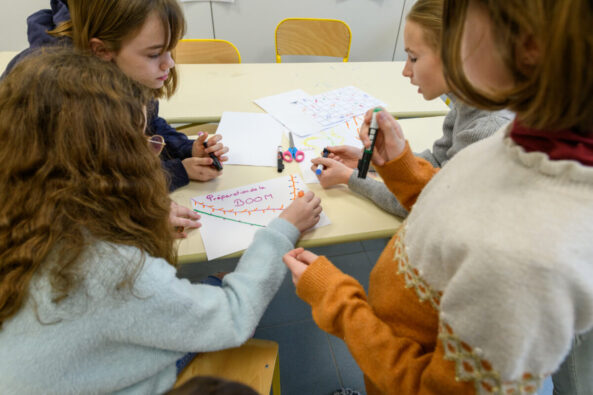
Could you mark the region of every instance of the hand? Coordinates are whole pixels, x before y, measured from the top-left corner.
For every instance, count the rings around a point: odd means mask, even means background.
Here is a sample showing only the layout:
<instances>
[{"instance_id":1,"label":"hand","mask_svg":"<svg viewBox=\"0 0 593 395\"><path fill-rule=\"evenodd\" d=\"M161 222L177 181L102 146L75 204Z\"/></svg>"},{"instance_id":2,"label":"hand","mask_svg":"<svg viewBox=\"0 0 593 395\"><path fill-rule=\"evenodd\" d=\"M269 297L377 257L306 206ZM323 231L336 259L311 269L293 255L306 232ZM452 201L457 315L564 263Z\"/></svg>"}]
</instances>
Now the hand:
<instances>
[{"instance_id":1,"label":"hand","mask_svg":"<svg viewBox=\"0 0 593 395\"><path fill-rule=\"evenodd\" d=\"M301 233L318 223L322 209L320 205L320 199L313 194L313 192L309 191L303 196L294 200L287 208L283 210L279 217L284 219L293 224Z\"/></svg>"},{"instance_id":2,"label":"hand","mask_svg":"<svg viewBox=\"0 0 593 395\"><path fill-rule=\"evenodd\" d=\"M208 134L204 132L199 132L199 137L194 142L192 146L192 157L209 157L210 152L215 154L214 155L218 157L221 162L227 161L228 157L223 155L229 151L229 148L224 146L220 141L223 137L220 135L214 135L209 139L207 141L207 148L204 147L203 144L206 140L208 138Z\"/></svg>"},{"instance_id":3,"label":"hand","mask_svg":"<svg viewBox=\"0 0 593 395\"><path fill-rule=\"evenodd\" d=\"M293 284L296 286L300 279L302 275L306 270L310 264L314 262L318 257L318 256L309 251L302 248L298 248L290 251L283 256L283 261L290 271L291 271L292 275Z\"/></svg>"},{"instance_id":4,"label":"hand","mask_svg":"<svg viewBox=\"0 0 593 395\"><path fill-rule=\"evenodd\" d=\"M200 158L194 157L183 159L182 163L188 175L189 179L197 181L208 181L217 177L222 174L222 171L219 171L212 167L213 160L209 157Z\"/></svg>"},{"instance_id":5,"label":"hand","mask_svg":"<svg viewBox=\"0 0 593 395\"><path fill-rule=\"evenodd\" d=\"M326 147L330 152L327 158L333 159L344 164L346 166L352 169L357 168L358 164L358 160L362 157L362 149L352 146L342 145L340 146L334 146Z\"/></svg>"},{"instance_id":6,"label":"hand","mask_svg":"<svg viewBox=\"0 0 593 395\"><path fill-rule=\"evenodd\" d=\"M322 187L325 188L340 184L347 184L349 179L353 172L353 170L345 165L333 159L320 157L312 159L313 166L310 168L315 172L317 165L321 164L326 167L322 171L321 175L317 175L318 178Z\"/></svg>"},{"instance_id":7,"label":"hand","mask_svg":"<svg viewBox=\"0 0 593 395\"><path fill-rule=\"evenodd\" d=\"M171 201L169 217L169 223L173 229L175 238L186 238L187 236L186 230L188 229L201 227L201 223L197 221L200 219L200 215L186 207L178 205L176 202Z\"/></svg>"},{"instance_id":8,"label":"hand","mask_svg":"<svg viewBox=\"0 0 593 395\"><path fill-rule=\"evenodd\" d=\"M382 109L376 116L379 129L375 141L375 145L372 158L372 162L376 165L381 166L400 155L404 150L406 146L404 135L398 122L388 113ZM364 122L360 131L360 138L366 148L370 147L370 140L368 136L371 119L373 110L369 110L365 115Z\"/></svg>"}]
</instances>

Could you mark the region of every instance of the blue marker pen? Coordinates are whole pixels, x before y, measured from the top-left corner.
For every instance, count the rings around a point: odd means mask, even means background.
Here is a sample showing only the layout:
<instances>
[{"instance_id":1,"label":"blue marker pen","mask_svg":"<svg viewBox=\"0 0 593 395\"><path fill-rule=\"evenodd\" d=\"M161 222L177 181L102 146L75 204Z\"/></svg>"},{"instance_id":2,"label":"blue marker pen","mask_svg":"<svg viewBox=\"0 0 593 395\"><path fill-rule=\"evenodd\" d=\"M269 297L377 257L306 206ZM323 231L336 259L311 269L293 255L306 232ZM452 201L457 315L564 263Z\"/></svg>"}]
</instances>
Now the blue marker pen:
<instances>
[{"instance_id":1,"label":"blue marker pen","mask_svg":"<svg viewBox=\"0 0 593 395\"><path fill-rule=\"evenodd\" d=\"M316 175L321 175L322 171L324 167L322 164L319 164L316 169L315 172ZM327 158L330 152L327 148L324 148L323 150L322 157Z\"/></svg>"},{"instance_id":2,"label":"blue marker pen","mask_svg":"<svg viewBox=\"0 0 593 395\"><path fill-rule=\"evenodd\" d=\"M358 178L366 178L367 173L369 169L370 164L375 143L376 136L378 131L378 124L376 120L376 115L381 109L376 107L373 112L370 126L369 131L369 137L371 144L369 148L364 150L362 159L359 160L358 165Z\"/></svg>"}]
</instances>

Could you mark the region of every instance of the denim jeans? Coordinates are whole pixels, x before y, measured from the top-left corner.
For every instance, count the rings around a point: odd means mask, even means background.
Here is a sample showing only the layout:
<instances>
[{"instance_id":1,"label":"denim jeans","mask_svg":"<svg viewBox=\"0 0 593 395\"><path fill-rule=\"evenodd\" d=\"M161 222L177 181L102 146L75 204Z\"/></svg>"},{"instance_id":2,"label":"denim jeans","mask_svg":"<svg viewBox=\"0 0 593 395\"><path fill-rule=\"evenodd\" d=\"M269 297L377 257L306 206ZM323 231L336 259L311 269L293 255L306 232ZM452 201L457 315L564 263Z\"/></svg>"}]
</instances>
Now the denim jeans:
<instances>
[{"instance_id":1,"label":"denim jeans","mask_svg":"<svg viewBox=\"0 0 593 395\"><path fill-rule=\"evenodd\" d=\"M551 377L554 385L553 395L593 395L593 330L574 337L572 348L570 352L558 370Z\"/></svg>"}]
</instances>

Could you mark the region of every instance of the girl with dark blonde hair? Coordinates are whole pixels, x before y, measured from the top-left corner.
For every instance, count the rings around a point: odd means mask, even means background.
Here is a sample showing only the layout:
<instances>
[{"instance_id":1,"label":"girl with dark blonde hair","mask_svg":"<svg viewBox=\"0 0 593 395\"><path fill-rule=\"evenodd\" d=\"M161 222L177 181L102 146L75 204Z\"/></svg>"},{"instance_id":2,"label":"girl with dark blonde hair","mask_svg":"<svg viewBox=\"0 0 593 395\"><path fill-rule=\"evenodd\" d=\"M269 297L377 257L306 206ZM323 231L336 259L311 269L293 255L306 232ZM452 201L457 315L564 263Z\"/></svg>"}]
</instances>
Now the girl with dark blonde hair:
<instances>
[{"instance_id":1,"label":"girl with dark blonde hair","mask_svg":"<svg viewBox=\"0 0 593 395\"><path fill-rule=\"evenodd\" d=\"M365 375L367 394L535 394L545 378L559 369L571 349L575 336L582 337L576 347L590 346L593 323L593 149L593 75L590 64L593 53L593 3L589 0L444 0L442 56L447 82L455 94L470 105L491 109L508 108L516 113L516 119L493 135L461 151L437 175L419 165L396 124L384 113L379 113L373 163L386 184L412 212L388 244L371 273L368 298L359 282L336 269L327 259L301 249L293 250L283 258L292 272L298 295L312 306L314 320L323 329L343 339ZM591 393L591 374L585 370L574 393ZM364 145L370 147L368 117L361 134ZM581 360L588 371L592 363Z\"/></svg>"},{"instance_id":2,"label":"girl with dark blonde hair","mask_svg":"<svg viewBox=\"0 0 593 395\"><path fill-rule=\"evenodd\" d=\"M464 148L493 134L503 125L511 121L514 115L508 110L491 111L475 108L460 101L451 91L445 79L440 53L441 48L443 0L417 0L407 14L404 31L404 41L407 58L402 74L410 79L410 83L418 87L418 91L427 100L437 99L445 94L449 98L451 109L445 118L442 127L442 136L434 142L432 149L415 154L419 162L434 169L435 173ZM361 149L353 146L335 146L327 148L331 152L328 158L313 158L313 167L322 164L326 168L319 177L320 184L325 188L340 184L347 184L351 190L370 199L385 211L401 217L407 216L408 212L384 183L370 178L358 178L357 162L362 154ZM399 125L394 119L394 124Z\"/></svg>"},{"instance_id":3,"label":"girl with dark blonde hair","mask_svg":"<svg viewBox=\"0 0 593 395\"><path fill-rule=\"evenodd\" d=\"M5 75L22 59L41 47L59 44L73 47L83 52L92 53L106 61L114 63L131 78L153 90L156 97L169 97L174 93L177 85L177 74L171 52L185 32L185 20L182 9L177 0L51 0L51 9L38 11L27 19L30 47L18 55L8 65ZM209 154L213 153L224 162L229 148L222 146L220 134L206 140L208 136L205 132L197 140L189 140L184 134L177 131L158 115L158 101L154 100L149 104L147 133L163 136L166 145L161 155L163 168L167 171L170 191L185 185L191 180L208 181L223 173L214 168ZM199 227L198 214L174 204L171 211L180 215L172 215L172 225L180 227ZM209 146L205 149L204 142ZM185 233L177 235L183 237Z\"/></svg>"},{"instance_id":4,"label":"girl with dark blonde hair","mask_svg":"<svg viewBox=\"0 0 593 395\"><path fill-rule=\"evenodd\" d=\"M219 288L176 278L174 240L167 226L170 202L165 175L143 132L146 125L145 106L153 93L123 74L115 65L68 49L48 48L26 57L0 84L0 254L0 394L38 393L156 393L162 393L171 388L176 380L176 362L190 352L210 351L239 346L249 338L287 272L280 257L294 246L301 233L319 221L319 199L309 193L294 202L266 227L259 231L234 272L227 275Z\"/></svg>"}]
</instances>

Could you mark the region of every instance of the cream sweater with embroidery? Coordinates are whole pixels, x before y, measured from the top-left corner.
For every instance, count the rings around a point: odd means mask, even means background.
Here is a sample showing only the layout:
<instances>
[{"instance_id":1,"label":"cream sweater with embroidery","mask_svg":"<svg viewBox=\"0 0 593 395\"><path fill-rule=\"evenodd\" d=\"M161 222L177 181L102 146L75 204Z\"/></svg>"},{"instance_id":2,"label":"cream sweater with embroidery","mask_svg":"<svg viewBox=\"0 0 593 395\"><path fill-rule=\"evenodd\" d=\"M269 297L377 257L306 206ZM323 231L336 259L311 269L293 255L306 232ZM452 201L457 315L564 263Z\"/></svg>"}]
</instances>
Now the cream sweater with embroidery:
<instances>
[{"instance_id":1,"label":"cream sweater with embroidery","mask_svg":"<svg viewBox=\"0 0 593 395\"><path fill-rule=\"evenodd\" d=\"M390 189L402 191L402 179L411 186L398 199L409 206L418 198L404 226L388 245L371 273L368 298L357 281L342 273L322 256L311 264L297 285L297 294L312 305L314 319L321 328L344 339L365 375L368 393L418 394L479 393L535 393L542 378L556 370L569 351L573 335L593 328L593 221L593 169L571 161L550 161L543 153L526 153L508 138L509 128L505 128L493 136L464 149L424 187L427 178L433 177L428 163L413 156L410 150L378 170Z\"/></svg>"}]
</instances>

